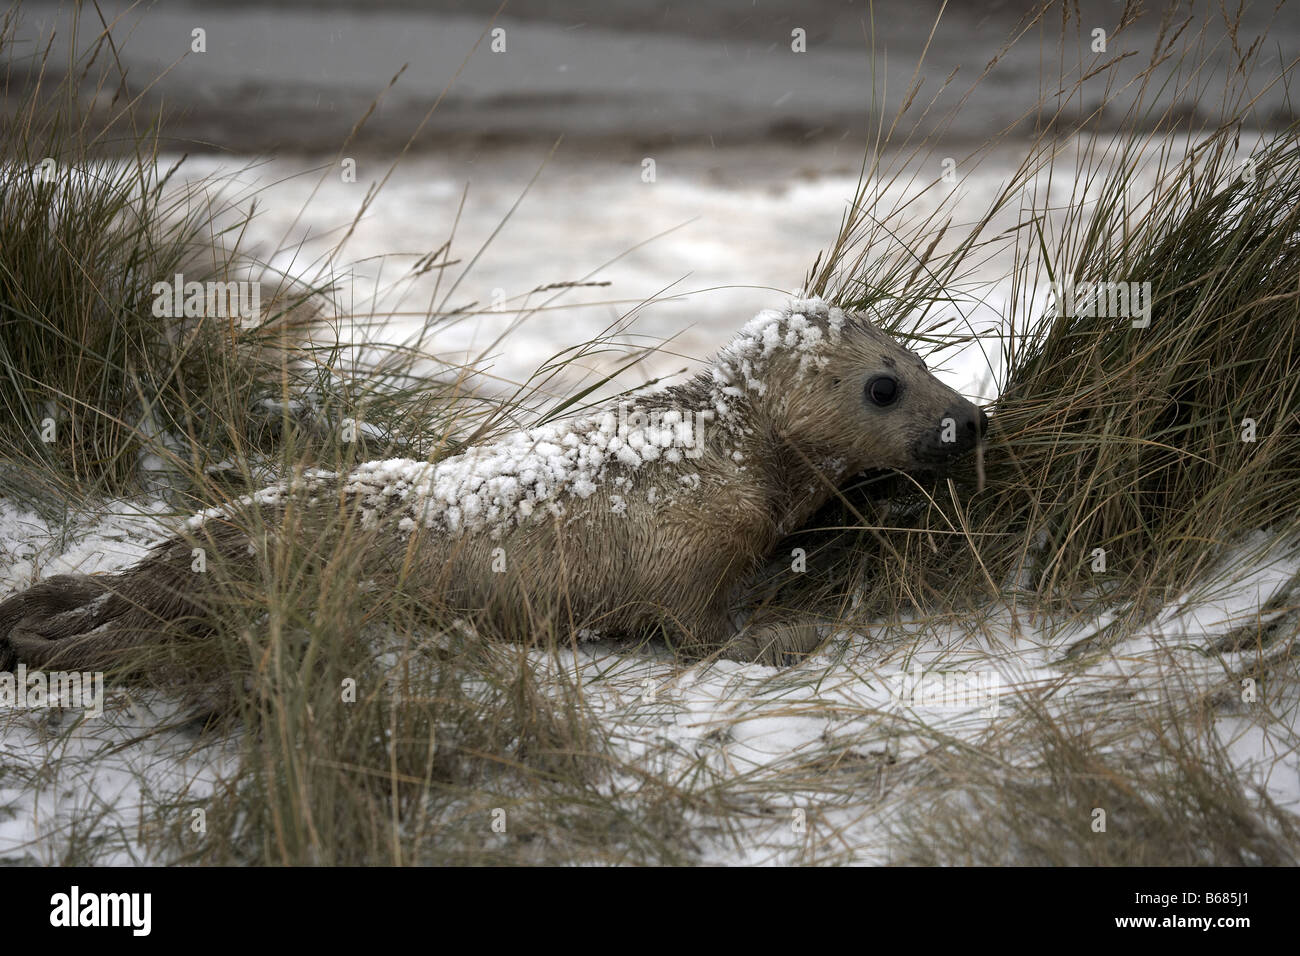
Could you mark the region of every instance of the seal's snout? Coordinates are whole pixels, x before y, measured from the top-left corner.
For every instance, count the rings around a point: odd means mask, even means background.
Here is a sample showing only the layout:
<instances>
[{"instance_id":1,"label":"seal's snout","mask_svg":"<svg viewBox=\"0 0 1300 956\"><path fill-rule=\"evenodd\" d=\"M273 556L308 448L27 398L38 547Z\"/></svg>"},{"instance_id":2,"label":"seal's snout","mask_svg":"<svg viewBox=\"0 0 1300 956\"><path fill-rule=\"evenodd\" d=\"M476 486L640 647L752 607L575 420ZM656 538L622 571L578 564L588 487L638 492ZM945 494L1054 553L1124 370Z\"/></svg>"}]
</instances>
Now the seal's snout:
<instances>
[{"instance_id":1,"label":"seal's snout","mask_svg":"<svg viewBox=\"0 0 1300 956\"><path fill-rule=\"evenodd\" d=\"M964 450L968 450L983 440L987 433L989 420L983 409L969 404L965 409L950 409L948 415L958 421L964 421L963 427L965 434Z\"/></svg>"},{"instance_id":2,"label":"seal's snout","mask_svg":"<svg viewBox=\"0 0 1300 956\"><path fill-rule=\"evenodd\" d=\"M927 466L944 466L979 447L988 429L988 417L984 411L970 403L962 401L945 410L937 423L923 430L916 438L912 446L912 456L919 464Z\"/></svg>"},{"instance_id":3,"label":"seal's snout","mask_svg":"<svg viewBox=\"0 0 1300 956\"><path fill-rule=\"evenodd\" d=\"M965 401L961 405L949 409L942 424L946 426L951 422L956 428L940 428L940 443L956 447L949 448L950 454L961 454L975 448L982 440L987 428L987 417L983 410ZM954 437L953 430L958 433Z\"/></svg>"}]
</instances>

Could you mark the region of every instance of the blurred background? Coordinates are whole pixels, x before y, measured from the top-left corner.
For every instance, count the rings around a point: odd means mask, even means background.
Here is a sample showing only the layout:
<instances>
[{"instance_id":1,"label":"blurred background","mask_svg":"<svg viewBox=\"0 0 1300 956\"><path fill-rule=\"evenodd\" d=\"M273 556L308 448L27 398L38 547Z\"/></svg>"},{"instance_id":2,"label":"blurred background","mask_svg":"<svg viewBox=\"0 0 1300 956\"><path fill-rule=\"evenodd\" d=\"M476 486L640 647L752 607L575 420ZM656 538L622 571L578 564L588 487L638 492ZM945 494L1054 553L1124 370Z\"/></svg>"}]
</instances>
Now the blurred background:
<instances>
[{"instance_id":1,"label":"blurred background","mask_svg":"<svg viewBox=\"0 0 1300 956\"><path fill-rule=\"evenodd\" d=\"M86 89L83 94L105 112L127 95L164 111L161 163L185 157L181 177L224 177L223 197L258 213L243 242L253 254L292 275L311 279L323 269L348 275L346 309L389 319L384 335L408 335L431 307L461 315L430 330L429 347L444 354L491 356L492 374L518 381L550 355L627 319L621 342L672 342L633 373L646 379L691 368L760 308L775 306L801 285L817 253L830 245L855 194L868 144L888 130L902 104L912 103L892 142L930 140L916 175L932 181L944 156L958 164L957 220L977 218L1020 157L1017 147L1042 123L1041 101L1051 108L1063 63L1089 59L1094 29L1112 35L1127 5L1089 0L1054 6L1035 21L1037 5L1019 0L620 0L313 0L69 4L28 0L19 8L21 42L6 67L7 85L30 82L26 61L52 43L53 62L62 63L109 24L126 79L119 89ZM1186 20L1211 27L1210 53L1221 72L1265 29L1279 63L1297 54L1300 19L1286 4L1246 4L1251 37L1228 32L1215 4L1186 4L1172 18L1149 12L1115 38L1103 59L1128 53L1134 73L1149 62L1158 39ZM1262 78L1255 114L1262 129L1292 119L1276 76ZM1195 117L1212 85L1183 86L1172 63L1167 101ZM960 166L971 147L1005 131L1007 141L975 170ZM997 317L1008 262L990 261L988 316ZM1062 116L1087 116L1108 93L1085 85ZM959 388L988 391L979 361L954 371ZM1093 124L1102 133L1124 114L1123 92ZM362 207L365 214L341 251L334 248ZM1078 47L1060 47L1063 21ZM915 207L923 213L939 200L931 192ZM601 283L565 290L545 289L559 283ZM450 239L433 269L419 270Z\"/></svg>"}]
</instances>

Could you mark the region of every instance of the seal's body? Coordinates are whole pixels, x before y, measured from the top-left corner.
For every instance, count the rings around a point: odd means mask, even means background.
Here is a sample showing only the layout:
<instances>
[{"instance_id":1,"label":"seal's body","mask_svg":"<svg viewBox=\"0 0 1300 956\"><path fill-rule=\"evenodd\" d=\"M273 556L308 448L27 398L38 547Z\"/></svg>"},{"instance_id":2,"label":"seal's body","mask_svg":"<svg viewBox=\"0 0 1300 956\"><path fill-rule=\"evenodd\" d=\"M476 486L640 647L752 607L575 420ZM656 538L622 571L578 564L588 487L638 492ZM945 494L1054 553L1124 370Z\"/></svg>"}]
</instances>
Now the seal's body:
<instances>
[{"instance_id":1,"label":"seal's body","mask_svg":"<svg viewBox=\"0 0 1300 956\"><path fill-rule=\"evenodd\" d=\"M546 616L606 636L640 635L658 629L690 657L714 653L777 664L815 647L816 629L784 626L735 630L728 602L784 536L804 523L845 478L868 468L939 472L979 443L986 423L983 413L934 378L919 358L863 319L849 317L817 300L802 300L782 312L760 312L699 376L682 385L585 417L526 430L433 464L399 459L366 463L344 475L312 474L267 489L247 500L271 515L291 502L304 510L344 507L375 535L374 564L427 587L440 603L509 631ZM0 604L0 643L9 642L0 664L102 665L105 655L158 634L159 623L201 613L201 577L190 572L192 544L206 542L229 560L246 560L256 549L222 509L189 520L185 534L163 544L136 567L101 578L67 575L50 579Z\"/></svg>"}]
</instances>

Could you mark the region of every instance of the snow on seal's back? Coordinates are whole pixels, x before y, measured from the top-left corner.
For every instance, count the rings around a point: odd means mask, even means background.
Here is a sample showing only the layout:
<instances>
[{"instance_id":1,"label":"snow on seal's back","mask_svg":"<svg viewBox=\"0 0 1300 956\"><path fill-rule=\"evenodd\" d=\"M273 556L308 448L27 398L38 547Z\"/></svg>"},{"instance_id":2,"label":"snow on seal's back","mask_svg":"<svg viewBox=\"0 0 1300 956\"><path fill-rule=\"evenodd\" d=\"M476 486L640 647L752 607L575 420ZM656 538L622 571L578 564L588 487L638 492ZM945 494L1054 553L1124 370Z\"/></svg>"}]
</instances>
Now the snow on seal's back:
<instances>
[{"instance_id":1,"label":"snow on seal's back","mask_svg":"<svg viewBox=\"0 0 1300 956\"><path fill-rule=\"evenodd\" d=\"M606 479L611 468L636 469L651 461L679 462L684 458L680 445L698 441L697 436L684 434L682 413L664 412L660 425L641 425L611 411L596 418L582 418L514 433L497 442L475 448L433 464L400 458L361 464L347 476L344 491L361 497L363 522L403 507L399 530L412 531L418 524L455 533L487 530L494 537L532 516L540 507L557 516L564 514L563 495L589 498Z\"/></svg>"},{"instance_id":2,"label":"snow on seal's back","mask_svg":"<svg viewBox=\"0 0 1300 956\"><path fill-rule=\"evenodd\" d=\"M799 371L825 363L822 342L838 343L845 315L816 298L793 301L786 311L765 310L752 319L716 357L705 375L709 388L699 407L653 411L653 396L597 415L527 429L432 464L404 458L362 463L345 477L343 491L360 499L362 520L371 524L402 512L396 528L407 533L420 526L456 533L487 531L494 539L540 511L563 516L565 495L586 499L610 479L622 492L628 483L626 472L653 461L679 466L703 438L701 422L715 422L725 430L739 427L732 405L747 393L759 398L768 390L764 377L771 359L778 354L799 355ZM611 513L625 514L627 505L622 496L611 496ZM807 317L810 313L823 321L830 335Z\"/></svg>"}]
</instances>

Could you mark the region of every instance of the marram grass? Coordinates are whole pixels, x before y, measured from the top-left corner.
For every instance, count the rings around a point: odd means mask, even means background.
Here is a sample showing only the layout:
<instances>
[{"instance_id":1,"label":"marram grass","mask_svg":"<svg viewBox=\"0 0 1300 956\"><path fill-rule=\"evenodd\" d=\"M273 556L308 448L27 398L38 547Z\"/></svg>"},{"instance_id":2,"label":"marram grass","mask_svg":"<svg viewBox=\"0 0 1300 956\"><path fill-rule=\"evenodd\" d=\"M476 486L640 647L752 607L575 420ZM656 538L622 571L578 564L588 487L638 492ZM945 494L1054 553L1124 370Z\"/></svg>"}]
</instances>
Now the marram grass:
<instances>
[{"instance_id":1,"label":"marram grass","mask_svg":"<svg viewBox=\"0 0 1300 956\"><path fill-rule=\"evenodd\" d=\"M576 636L562 616L537 611L519 626L535 635L529 647L485 641L398 573L380 589L359 574L369 542L345 510L303 536L293 507L274 528L254 508L232 517L268 545L251 568L214 567L208 622L190 622L123 664L123 675L185 690L207 728L195 740L231 743L237 763L210 797L160 806L147 828L149 849L169 862L270 864L679 863L699 859L703 835L744 849L748 824L815 798L828 813L916 779L922 784L897 829L896 862L1165 863L1169 846L1182 862L1294 862L1294 823L1270 804L1261 815L1218 751L1199 737L1206 716L1188 705L1158 722L1057 722L1029 705L979 749L926 734L927 753L902 763L835 741L778 762L776 774L717 766L704 746L685 767L630 759L593 703L600 680L563 664ZM1086 150L1071 175L1084 189L1063 219L1048 220L1049 196L1032 196L1005 234L995 213L1013 208L1025 182L1055 168L1057 123L1046 122L993 214L973 225L911 215L883 219L886 254L854 215L807 285L846 306L869 309L924 351L962 337L953 317L986 252L1001 240L1017 244L1020 290L1062 279L1151 283L1151 321L1060 314L1035 296L995 347L1003 362L982 474L932 488L866 475L801 535L811 559L800 599L838 629L909 614L978 616L999 599L1035 614L1097 602L1146 614L1191 582L1246 531L1295 532L1297 487L1300 156L1294 129L1267 138L1244 176L1232 115L1218 129L1119 135L1118 151ZM36 102L5 112L0 212L0 415L6 494L114 494L138 486L141 450L163 455L196 503L218 504L235 494L209 467L231 459L244 486L262 469L333 468L386 453L437 457L530 415L531 391L499 402L473 395L461 376L426 380L415 371L427 355L395 346L382 374L343 362L337 343L226 324L191 328L153 316L153 283L180 270L201 279L255 273L223 239L229 211L165 189L150 133L138 134L133 160L108 164L80 122L43 123ZM1151 830L1147 839L1103 846L1080 835L1078 817L1102 801ZM812 809L806 862L853 861L856 849ZM1166 147L1152 194L1128 196L1125 162ZM85 821L69 839L66 862L92 861L99 821ZM822 680L820 665L771 678L796 689ZM53 417L67 444L40 441L42 418ZM338 438L345 417L369 424L352 443ZM42 183L38 164L49 155L64 178ZM176 447L151 447L158 430L180 437ZM268 399L279 428L256 417ZM876 212L864 193L854 210Z\"/></svg>"},{"instance_id":2,"label":"marram grass","mask_svg":"<svg viewBox=\"0 0 1300 956\"><path fill-rule=\"evenodd\" d=\"M1221 95L1222 116L1205 126L1191 129L1177 110L1146 105L1140 96L1117 133L1058 134L1050 116L989 213L944 247L943 207L926 218L878 211L864 192L830 256L810 274L810 284L846 306L866 307L937 362L952 347L975 339L995 363L998 393L987 409L993 422L979 471L928 489L891 475L865 476L825 510L795 542L822 552L825 577L786 583L788 601L819 588L835 595L860 588L866 595L863 614L893 614L988 602L1008 590L1039 606L1072 611L1092 602L1129 609L1134 624L1178 595L1248 535L1261 529L1285 538L1300 531L1300 156L1300 127L1252 134L1249 57ZM1005 328L975 335L961 323L964 310L988 285L971 290L972 263L998 242L1014 243L1016 265ZM1189 76L1205 65L1193 41L1183 38Z\"/></svg>"}]
</instances>

